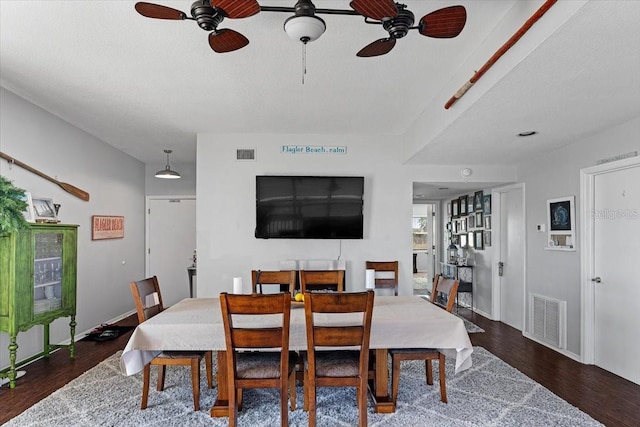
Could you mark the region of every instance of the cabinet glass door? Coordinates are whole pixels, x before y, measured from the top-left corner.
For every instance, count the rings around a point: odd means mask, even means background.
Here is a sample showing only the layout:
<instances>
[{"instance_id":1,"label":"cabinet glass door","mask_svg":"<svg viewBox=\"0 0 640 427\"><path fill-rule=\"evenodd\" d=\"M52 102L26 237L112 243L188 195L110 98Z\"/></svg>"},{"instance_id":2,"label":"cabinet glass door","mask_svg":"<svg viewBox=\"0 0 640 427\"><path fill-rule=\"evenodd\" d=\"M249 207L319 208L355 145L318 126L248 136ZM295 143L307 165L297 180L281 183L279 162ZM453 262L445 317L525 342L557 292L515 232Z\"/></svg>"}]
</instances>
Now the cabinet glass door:
<instances>
[{"instance_id":1,"label":"cabinet glass door","mask_svg":"<svg viewBox=\"0 0 640 427\"><path fill-rule=\"evenodd\" d=\"M63 243L63 234L59 233L35 233L34 238L34 275L33 286L34 314L44 313L62 307L62 294L63 262L62 253Z\"/></svg>"}]
</instances>

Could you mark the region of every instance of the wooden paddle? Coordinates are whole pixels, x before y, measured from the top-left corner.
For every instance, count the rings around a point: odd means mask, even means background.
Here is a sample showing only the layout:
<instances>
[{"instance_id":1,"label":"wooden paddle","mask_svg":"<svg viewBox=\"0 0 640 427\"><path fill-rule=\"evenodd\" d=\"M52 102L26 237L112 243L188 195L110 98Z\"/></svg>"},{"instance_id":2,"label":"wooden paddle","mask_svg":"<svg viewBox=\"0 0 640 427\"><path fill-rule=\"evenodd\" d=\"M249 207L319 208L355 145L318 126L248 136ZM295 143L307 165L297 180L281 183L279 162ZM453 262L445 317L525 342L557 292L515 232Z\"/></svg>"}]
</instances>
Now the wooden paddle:
<instances>
[{"instance_id":1,"label":"wooden paddle","mask_svg":"<svg viewBox=\"0 0 640 427\"><path fill-rule=\"evenodd\" d=\"M0 157L29 171L58 185L64 190L69 193L85 201L89 201L90 197L89 193L74 186L70 184L63 182L57 180L31 167L8 155L0 151Z\"/></svg>"}]
</instances>

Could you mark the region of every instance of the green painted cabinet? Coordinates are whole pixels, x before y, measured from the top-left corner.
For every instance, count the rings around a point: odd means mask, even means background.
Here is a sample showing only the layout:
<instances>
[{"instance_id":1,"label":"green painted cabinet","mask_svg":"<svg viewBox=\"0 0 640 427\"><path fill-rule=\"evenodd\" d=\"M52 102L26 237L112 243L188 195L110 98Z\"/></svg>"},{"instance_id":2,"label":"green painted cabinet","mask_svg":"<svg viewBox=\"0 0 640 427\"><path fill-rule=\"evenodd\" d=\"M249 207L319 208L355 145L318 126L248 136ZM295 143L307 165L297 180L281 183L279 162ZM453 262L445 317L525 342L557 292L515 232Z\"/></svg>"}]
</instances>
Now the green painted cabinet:
<instances>
[{"instance_id":1,"label":"green painted cabinet","mask_svg":"<svg viewBox=\"0 0 640 427\"><path fill-rule=\"evenodd\" d=\"M77 243L77 225L55 224L39 224L31 224L27 230L0 236L0 332L8 333L10 337L9 350L10 366L0 373L0 377L9 378L11 388L15 388L16 368L41 356L48 357L50 352L56 348L65 347L70 350L70 357L74 357L74 345L76 305ZM16 362L18 333L26 331L36 325L44 325L44 343L42 352L18 363ZM52 321L61 317L70 317L70 345L53 345L49 343L49 326Z\"/></svg>"}]
</instances>

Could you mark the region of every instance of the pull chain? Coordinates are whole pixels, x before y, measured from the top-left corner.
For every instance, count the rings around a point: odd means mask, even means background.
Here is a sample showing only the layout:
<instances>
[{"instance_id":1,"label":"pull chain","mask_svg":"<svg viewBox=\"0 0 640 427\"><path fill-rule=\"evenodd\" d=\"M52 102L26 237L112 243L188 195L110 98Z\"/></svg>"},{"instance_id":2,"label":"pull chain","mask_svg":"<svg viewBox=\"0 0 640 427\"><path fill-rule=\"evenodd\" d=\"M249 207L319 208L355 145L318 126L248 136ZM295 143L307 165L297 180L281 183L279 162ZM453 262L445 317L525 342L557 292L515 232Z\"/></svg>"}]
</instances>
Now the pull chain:
<instances>
[{"instance_id":1,"label":"pull chain","mask_svg":"<svg viewBox=\"0 0 640 427\"><path fill-rule=\"evenodd\" d=\"M307 70L306 67L306 50L307 42L303 40L302 49L302 83L304 86L305 80L304 81Z\"/></svg>"}]
</instances>

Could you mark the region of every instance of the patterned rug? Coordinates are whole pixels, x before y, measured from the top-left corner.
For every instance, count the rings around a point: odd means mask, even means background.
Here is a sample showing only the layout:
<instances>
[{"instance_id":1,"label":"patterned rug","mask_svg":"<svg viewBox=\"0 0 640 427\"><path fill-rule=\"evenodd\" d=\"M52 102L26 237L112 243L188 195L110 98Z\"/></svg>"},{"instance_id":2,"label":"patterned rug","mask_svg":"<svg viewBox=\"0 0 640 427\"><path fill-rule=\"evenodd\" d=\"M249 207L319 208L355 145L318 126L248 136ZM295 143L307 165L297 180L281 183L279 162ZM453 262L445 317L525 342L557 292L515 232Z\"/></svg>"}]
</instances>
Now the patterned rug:
<instances>
[{"instance_id":1,"label":"patterned rug","mask_svg":"<svg viewBox=\"0 0 640 427\"><path fill-rule=\"evenodd\" d=\"M452 360L446 360L448 405L440 402L438 376L434 374L434 386L425 385L424 362L408 361L402 363L397 411L392 414L375 414L369 404L368 424L379 427L404 426L472 427L477 426L555 426L598 426L602 425L482 348L474 347L472 368L455 375ZM193 409L189 368L175 367L167 369L166 388L162 393L155 390L155 369L153 369L149 405L146 410L139 410L142 386L142 374L124 377L119 370L119 352L112 356L7 423L5 427L70 426L228 426L228 418L211 418L209 412L217 393L216 388L207 390L203 372L200 412ZM354 388L319 388L318 393L318 426L357 426L357 413ZM269 426L279 425L278 392L274 390L245 390L244 407L238 418L240 426ZM289 425L294 426L308 426L308 414L302 410L302 388L298 386L297 411L289 411ZM437 361L433 369L437 372Z\"/></svg>"}]
</instances>

